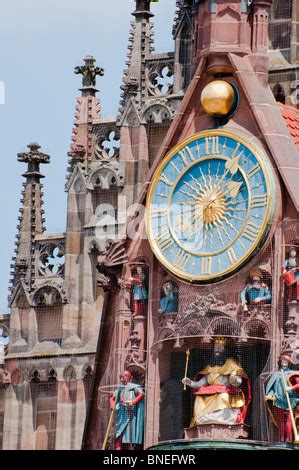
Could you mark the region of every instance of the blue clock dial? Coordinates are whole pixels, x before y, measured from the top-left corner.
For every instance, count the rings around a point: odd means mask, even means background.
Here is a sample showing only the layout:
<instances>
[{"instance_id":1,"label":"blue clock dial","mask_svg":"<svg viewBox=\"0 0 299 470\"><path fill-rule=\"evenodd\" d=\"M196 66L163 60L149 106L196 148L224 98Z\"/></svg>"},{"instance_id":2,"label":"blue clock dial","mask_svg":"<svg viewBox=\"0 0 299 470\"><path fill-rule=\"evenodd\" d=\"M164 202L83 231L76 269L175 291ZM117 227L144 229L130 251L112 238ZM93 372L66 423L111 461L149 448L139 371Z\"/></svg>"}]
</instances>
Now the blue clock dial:
<instances>
[{"instance_id":1,"label":"blue clock dial","mask_svg":"<svg viewBox=\"0 0 299 470\"><path fill-rule=\"evenodd\" d=\"M160 165L150 187L147 206L148 212L147 226L150 243L157 257L174 274L191 281L205 282L218 280L230 274L243 265L251 257L267 236L273 216L275 199L273 170L266 156L241 139L224 131L208 131L194 136L181 144L171 152Z\"/></svg>"}]
</instances>

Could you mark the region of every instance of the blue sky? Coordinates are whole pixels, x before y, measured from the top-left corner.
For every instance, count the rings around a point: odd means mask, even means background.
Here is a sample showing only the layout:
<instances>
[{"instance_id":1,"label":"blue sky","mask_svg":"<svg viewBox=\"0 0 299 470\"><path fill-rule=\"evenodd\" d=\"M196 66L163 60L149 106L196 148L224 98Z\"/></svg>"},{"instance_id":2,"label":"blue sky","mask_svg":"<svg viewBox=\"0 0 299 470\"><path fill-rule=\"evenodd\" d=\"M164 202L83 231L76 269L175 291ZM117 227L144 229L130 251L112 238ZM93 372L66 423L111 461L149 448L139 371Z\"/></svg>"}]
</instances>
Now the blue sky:
<instances>
[{"instance_id":1,"label":"blue sky","mask_svg":"<svg viewBox=\"0 0 299 470\"><path fill-rule=\"evenodd\" d=\"M48 232L61 232L65 230L66 205L66 194L64 190L65 176L67 164L67 154L70 145L76 99L81 77L74 75L73 70L76 65L81 65L83 56L90 53L96 57L98 65L105 69L105 76L97 80L103 116L112 116L117 113L122 79L122 72L125 67L130 22L132 18L130 14L135 8L134 2L127 0L106 1L102 0L29 0L22 2L15 0L1 4L0 27L0 81L5 82L5 104L0 106L1 165L0 216L2 221L0 235L0 313L7 312L7 292L11 258L13 254L18 214L25 165L17 162L17 153L25 150L28 143L38 141L42 146L42 150L51 155L51 164L42 167L42 172L47 176L44 180L46 226ZM152 10L155 14L155 46L157 52L174 50L171 32L175 8L175 0L162 0L157 4L152 4Z\"/></svg>"}]
</instances>

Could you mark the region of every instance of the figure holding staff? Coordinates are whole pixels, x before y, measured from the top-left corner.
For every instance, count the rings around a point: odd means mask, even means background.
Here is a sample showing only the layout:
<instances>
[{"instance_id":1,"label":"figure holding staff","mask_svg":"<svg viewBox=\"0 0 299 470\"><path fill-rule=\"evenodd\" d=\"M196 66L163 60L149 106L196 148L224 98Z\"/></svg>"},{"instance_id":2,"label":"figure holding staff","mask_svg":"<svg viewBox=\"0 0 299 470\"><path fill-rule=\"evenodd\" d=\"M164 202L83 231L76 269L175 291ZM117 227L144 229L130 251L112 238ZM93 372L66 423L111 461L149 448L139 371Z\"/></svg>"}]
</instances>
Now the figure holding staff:
<instances>
[{"instance_id":1,"label":"figure holding staff","mask_svg":"<svg viewBox=\"0 0 299 470\"><path fill-rule=\"evenodd\" d=\"M144 393L142 388L138 385L132 382L133 377L130 371L124 370L120 376L121 383L119 387L110 398L110 406L113 414L116 413L116 441L115 450L121 450L125 448L134 448L135 445L141 445L143 440L144 416Z\"/></svg>"},{"instance_id":2,"label":"figure holding staff","mask_svg":"<svg viewBox=\"0 0 299 470\"><path fill-rule=\"evenodd\" d=\"M274 425L279 428L279 438L280 442L298 442L298 435L295 422L294 411L299 401L299 372L292 371L292 360L289 354L284 353L280 355L278 366L278 370L273 373L266 386L266 395L265 399L268 405L269 412L272 418Z\"/></svg>"}]
</instances>

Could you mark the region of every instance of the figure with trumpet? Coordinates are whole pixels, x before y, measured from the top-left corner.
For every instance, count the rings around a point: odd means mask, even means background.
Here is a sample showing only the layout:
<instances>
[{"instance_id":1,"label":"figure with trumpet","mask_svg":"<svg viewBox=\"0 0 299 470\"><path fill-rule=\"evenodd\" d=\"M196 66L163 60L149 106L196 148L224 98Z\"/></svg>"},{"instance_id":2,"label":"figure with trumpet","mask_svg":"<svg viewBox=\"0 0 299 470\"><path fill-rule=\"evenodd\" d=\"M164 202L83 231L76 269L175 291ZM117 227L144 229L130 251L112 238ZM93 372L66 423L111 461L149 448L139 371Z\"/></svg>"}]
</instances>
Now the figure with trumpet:
<instances>
[{"instance_id":1,"label":"figure with trumpet","mask_svg":"<svg viewBox=\"0 0 299 470\"><path fill-rule=\"evenodd\" d=\"M280 442L298 442L298 434L296 426L296 419L294 411L299 403L299 371L293 371L292 366L292 357L288 354L284 353L280 355L278 363L278 370L274 372L267 383L265 391L266 393L265 400L274 425L279 428L279 438Z\"/></svg>"}]
</instances>

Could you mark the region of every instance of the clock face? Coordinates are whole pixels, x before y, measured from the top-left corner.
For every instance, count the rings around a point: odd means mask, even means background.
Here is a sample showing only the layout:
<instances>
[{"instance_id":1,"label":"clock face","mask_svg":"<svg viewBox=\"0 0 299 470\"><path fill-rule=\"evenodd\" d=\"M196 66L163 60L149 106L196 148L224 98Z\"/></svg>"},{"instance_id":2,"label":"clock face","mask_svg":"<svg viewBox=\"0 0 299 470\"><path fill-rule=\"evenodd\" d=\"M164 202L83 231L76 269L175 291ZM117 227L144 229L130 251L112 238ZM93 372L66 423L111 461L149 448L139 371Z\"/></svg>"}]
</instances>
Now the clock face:
<instances>
[{"instance_id":1,"label":"clock face","mask_svg":"<svg viewBox=\"0 0 299 470\"><path fill-rule=\"evenodd\" d=\"M208 282L219 281L239 269L256 253L268 235L274 212L275 196L274 174L269 161L263 152L254 148L244 140L226 131L212 131L196 134L172 150L161 163L156 172L149 190L147 202L147 233L153 251L162 264L174 274L191 282Z\"/></svg>"}]
</instances>

